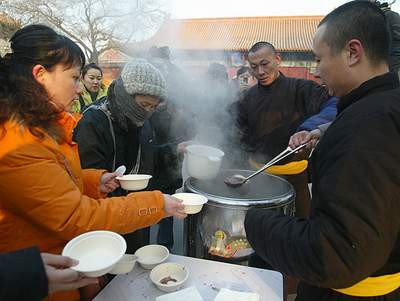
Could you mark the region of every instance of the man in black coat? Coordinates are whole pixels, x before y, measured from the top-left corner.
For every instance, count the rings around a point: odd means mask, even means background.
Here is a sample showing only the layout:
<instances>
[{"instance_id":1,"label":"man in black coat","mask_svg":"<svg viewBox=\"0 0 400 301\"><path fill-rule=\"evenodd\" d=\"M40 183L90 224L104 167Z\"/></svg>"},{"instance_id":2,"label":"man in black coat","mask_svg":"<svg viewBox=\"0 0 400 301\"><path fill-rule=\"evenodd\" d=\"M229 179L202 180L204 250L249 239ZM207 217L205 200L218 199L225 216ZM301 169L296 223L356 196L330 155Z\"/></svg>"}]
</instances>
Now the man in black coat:
<instances>
[{"instance_id":1,"label":"man in black coat","mask_svg":"<svg viewBox=\"0 0 400 301\"><path fill-rule=\"evenodd\" d=\"M352 1L337 8L322 20L315 35L313 46L317 62L317 74L339 100L338 115L317 146L312 156L312 176L313 180L311 213L308 219L284 216L268 210L252 209L248 211L245 222L247 237L255 251L275 269L301 280L296 301L320 300L324 301L337 300L391 301L400 300L400 220L398 216L400 209L399 195L400 191L400 89L397 75L388 71L389 38L383 12L374 4L364 1Z\"/></svg>"},{"instance_id":2,"label":"man in black coat","mask_svg":"<svg viewBox=\"0 0 400 301\"><path fill-rule=\"evenodd\" d=\"M243 147L246 153L250 154L250 158L260 164L264 164L285 149L290 136L295 133L299 126L313 116L320 113L330 99L327 90L313 81L297 78L285 77L278 69L282 59L273 45L267 42L258 42L249 49L248 59L253 75L257 78L258 84L250 88L238 103L237 110L238 114L237 121ZM300 174L288 176L288 180L294 187L296 191L296 215L304 217L308 215L310 195L308 189L308 178L306 172ZM328 120L333 120L336 114L335 109L333 113L329 113ZM301 160L305 157L293 158L293 155L290 160Z\"/></svg>"}]
</instances>

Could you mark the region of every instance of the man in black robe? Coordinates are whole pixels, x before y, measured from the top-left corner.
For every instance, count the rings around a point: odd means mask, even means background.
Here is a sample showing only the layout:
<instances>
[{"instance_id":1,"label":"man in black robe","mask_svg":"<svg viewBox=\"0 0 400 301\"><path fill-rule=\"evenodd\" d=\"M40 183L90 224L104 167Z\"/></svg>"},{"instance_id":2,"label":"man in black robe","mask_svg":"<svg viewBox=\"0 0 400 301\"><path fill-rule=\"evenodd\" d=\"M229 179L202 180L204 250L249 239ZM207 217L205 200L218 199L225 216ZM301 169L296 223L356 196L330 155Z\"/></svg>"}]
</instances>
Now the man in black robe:
<instances>
[{"instance_id":1,"label":"man in black robe","mask_svg":"<svg viewBox=\"0 0 400 301\"><path fill-rule=\"evenodd\" d=\"M326 106L329 100L335 107L337 99L330 99L327 90L313 81L296 78L288 78L278 71L282 59L272 44L265 42L258 42L249 49L248 58L253 75L258 79L258 84L250 88L244 96L238 103L237 112L238 112L237 123L240 133L242 145L245 151L250 154L252 160L264 164L285 149L291 135L295 133L301 125L314 115L324 113L321 109ZM306 217L308 214L310 197L307 185L308 181L307 173L303 173L286 177L296 190L296 215ZM333 120L336 114L335 108L333 113L329 113L324 120ZM297 160L292 156L289 160Z\"/></svg>"},{"instance_id":2,"label":"man in black robe","mask_svg":"<svg viewBox=\"0 0 400 301\"><path fill-rule=\"evenodd\" d=\"M284 216L268 210L252 209L248 211L245 222L247 238L256 252L276 270L301 280L296 301L318 300L325 301L342 300L385 301L400 300L400 220L398 216L400 209L399 195L400 191L400 89L397 75L389 72L389 37L383 12L375 5L366 1L352 1L337 8L322 20L315 35L313 46L317 62L316 73L338 99L338 115L319 142L312 156L312 176L313 180L311 213L308 219Z\"/></svg>"}]
</instances>

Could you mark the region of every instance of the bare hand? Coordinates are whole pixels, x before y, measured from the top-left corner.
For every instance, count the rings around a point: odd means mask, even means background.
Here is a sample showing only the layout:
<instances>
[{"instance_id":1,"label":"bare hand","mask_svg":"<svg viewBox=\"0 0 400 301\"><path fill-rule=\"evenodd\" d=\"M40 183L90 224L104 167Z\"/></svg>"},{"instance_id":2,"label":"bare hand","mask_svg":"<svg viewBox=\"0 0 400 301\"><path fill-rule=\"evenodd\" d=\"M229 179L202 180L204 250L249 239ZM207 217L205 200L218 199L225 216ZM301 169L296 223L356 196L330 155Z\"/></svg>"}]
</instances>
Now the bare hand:
<instances>
[{"instance_id":1,"label":"bare hand","mask_svg":"<svg viewBox=\"0 0 400 301\"><path fill-rule=\"evenodd\" d=\"M48 280L49 292L61 291L66 290L71 290L86 286L92 284L98 283L97 278L87 278L82 276L76 271L68 268L78 264L77 261L65 256L51 254L45 253L41 253L41 255Z\"/></svg>"},{"instance_id":2,"label":"bare hand","mask_svg":"<svg viewBox=\"0 0 400 301\"><path fill-rule=\"evenodd\" d=\"M187 146L188 146L194 143L193 141L189 140L190 141L185 141L178 144L177 147L177 152L178 154L185 153L186 153L186 150Z\"/></svg>"},{"instance_id":3,"label":"bare hand","mask_svg":"<svg viewBox=\"0 0 400 301\"><path fill-rule=\"evenodd\" d=\"M302 131L298 132L291 136L289 142L289 146L293 149L303 144L308 144L307 147L309 149L315 147L319 140L321 135L321 131L318 129L316 129L310 132L308 131Z\"/></svg>"},{"instance_id":4,"label":"bare hand","mask_svg":"<svg viewBox=\"0 0 400 301\"><path fill-rule=\"evenodd\" d=\"M112 192L119 187L121 187L117 179L116 181L116 176L117 178L118 174L114 172L115 173L105 173L101 176L100 181L100 191L103 193L107 194Z\"/></svg>"},{"instance_id":5,"label":"bare hand","mask_svg":"<svg viewBox=\"0 0 400 301\"><path fill-rule=\"evenodd\" d=\"M184 211L184 206L182 203L182 201L169 195L165 194L164 195L164 205L165 217L174 216L178 218L179 219L184 219L187 215Z\"/></svg>"}]
</instances>

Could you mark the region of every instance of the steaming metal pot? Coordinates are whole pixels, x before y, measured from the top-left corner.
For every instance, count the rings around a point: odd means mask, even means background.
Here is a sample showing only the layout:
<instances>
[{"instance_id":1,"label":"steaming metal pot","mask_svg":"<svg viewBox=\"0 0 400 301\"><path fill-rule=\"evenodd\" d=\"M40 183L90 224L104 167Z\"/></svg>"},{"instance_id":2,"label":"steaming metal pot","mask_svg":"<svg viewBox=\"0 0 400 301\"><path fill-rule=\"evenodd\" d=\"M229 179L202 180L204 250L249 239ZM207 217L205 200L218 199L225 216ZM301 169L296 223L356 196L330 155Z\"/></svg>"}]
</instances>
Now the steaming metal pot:
<instances>
[{"instance_id":1,"label":"steaming metal pot","mask_svg":"<svg viewBox=\"0 0 400 301\"><path fill-rule=\"evenodd\" d=\"M224 183L224 179L235 174L250 175L253 171L243 170L221 170L217 177L211 180L201 180L190 177L184 184L184 191L198 193L209 199L199 214L191 215L185 219L185 228L184 232L186 247L185 253L189 256L242 264L246 264L250 255L254 252L247 241L244 226L244 221L246 213L249 208L254 207L277 211L289 215L293 215L295 193L292 185L280 177L264 173L259 175L240 187L234 188L228 186Z\"/></svg>"}]
</instances>

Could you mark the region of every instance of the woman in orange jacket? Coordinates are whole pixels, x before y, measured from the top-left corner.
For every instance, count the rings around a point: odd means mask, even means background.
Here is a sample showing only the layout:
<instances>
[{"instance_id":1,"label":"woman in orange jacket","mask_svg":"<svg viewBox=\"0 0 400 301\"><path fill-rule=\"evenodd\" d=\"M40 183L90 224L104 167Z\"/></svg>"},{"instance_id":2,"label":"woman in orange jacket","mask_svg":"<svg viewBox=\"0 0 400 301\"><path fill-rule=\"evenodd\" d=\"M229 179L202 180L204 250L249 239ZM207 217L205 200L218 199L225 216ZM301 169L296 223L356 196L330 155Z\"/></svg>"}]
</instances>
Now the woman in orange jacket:
<instances>
[{"instance_id":1,"label":"woman in orange jacket","mask_svg":"<svg viewBox=\"0 0 400 301\"><path fill-rule=\"evenodd\" d=\"M165 217L174 215L179 218L184 218L183 205L176 199L157 191L132 193L125 197L105 198L106 194L116 189L119 185L115 178L116 174L100 170L82 170L76 144L72 142L72 131L76 123L73 117L67 113L80 91L79 79L81 69L85 61L82 51L74 42L43 25L31 25L18 30L10 40L12 52L0 60L0 252L8 252L35 245L43 252L60 253L67 241L80 234L92 230L109 230L121 233L127 233L156 223ZM70 291L59 294L50 295L50 300L79 300L78 291Z\"/></svg>"}]
</instances>

